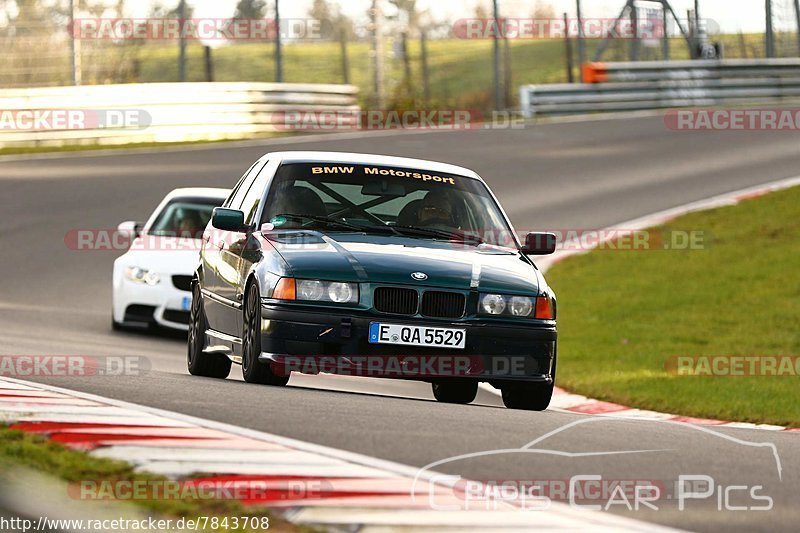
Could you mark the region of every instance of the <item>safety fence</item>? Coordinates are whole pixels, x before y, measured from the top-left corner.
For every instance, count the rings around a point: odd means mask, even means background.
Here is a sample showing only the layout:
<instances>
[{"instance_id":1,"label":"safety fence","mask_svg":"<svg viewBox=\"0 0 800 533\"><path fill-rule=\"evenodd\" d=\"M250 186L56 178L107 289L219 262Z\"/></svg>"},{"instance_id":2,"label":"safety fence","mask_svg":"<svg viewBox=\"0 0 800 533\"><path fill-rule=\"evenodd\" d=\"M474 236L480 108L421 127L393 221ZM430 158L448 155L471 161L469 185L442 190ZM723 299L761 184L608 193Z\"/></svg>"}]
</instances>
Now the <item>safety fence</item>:
<instances>
[{"instance_id":1,"label":"safety fence","mask_svg":"<svg viewBox=\"0 0 800 533\"><path fill-rule=\"evenodd\" d=\"M748 103L778 103L785 99L800 97L800 59L784 58L782 59L671 61L603 63L593 63L582 66L585 83L576 84L527 85L520 88L520 98L522 110L526 117L607 112L618 112L700 106L732 105Z\"/></svg>"},{"instance_id":2,"label":"safety fence","mask_svg":"<svg viewBox=\"0 0 800 533\"><path fill-rule=\"evenodd\" d=\"M358 111L356 86L351 85L271 83L149 83L145 84L128 84L12 89L0 89L0 148L22 146L58 146L68 144L114 144L201 141L248 138L286 129L283 122L287 113L295 112Z\"/></svg>"}]
</instances>

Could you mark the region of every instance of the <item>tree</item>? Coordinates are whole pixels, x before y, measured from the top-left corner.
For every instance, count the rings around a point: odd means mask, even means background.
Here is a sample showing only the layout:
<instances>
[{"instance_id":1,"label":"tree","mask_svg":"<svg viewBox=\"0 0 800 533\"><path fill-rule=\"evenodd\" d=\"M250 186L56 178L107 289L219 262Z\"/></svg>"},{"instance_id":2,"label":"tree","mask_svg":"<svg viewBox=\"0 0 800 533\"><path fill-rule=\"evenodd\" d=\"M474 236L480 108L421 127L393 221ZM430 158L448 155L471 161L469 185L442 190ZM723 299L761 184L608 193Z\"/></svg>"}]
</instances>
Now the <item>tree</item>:
<instances>
[{"instance_id":1,"label":"tree","mask_svg":"<svg viewBox=\"0 0 800 533\"><path fill-rule=\"evenodd\" d=\"M551 3L541 0L537 0L535 4L534 9L532 14L532 18L539 20L545 20L543 19L551 20L556 18L555 9Z\"/></svg>"},{"instance_id":2,"label":"tree","mask_svg":"<svg viewBox=\"0 0 800 533\"><path fill-rule=\"evenodd\" d=\"M419 28L420 14L417 9L416 2L418 0L389 0L391 4L395 6L402 20L401 23L407 32L411 33Z\"/></svg>"},{"instance_id":3,"label":"tree","mask_svg":"<svg viewBox=\"0 0 800 533\"><path fill-rule=\"evenodd\" d=\"M151 5L149 17L152 18L178 18L180 15L180 2L178 1L170 9L157 2ZM184 18L189 19L193 17L194 7L187 1L184 7Z\"/></svg>"},{"instance_id":4,"label":"tree","mask_svg":"<svg viewBox=\"0 0 800 533\"><path fill-rule=\"evenodd\" d=\"M491 18L488 10L483 1L481 1L475 6L474 18L480 20L485 20Z\"/></svg>"},{"instance_id":5,"label":"tree","mask_svg":"<svg viewBox=\"0 0 800 533\"><path fill-rule=\"evenodd\" d=\"M235 9L234 18L239 19L263 19L266 17L267 7L265 0L239 0Z\"/></svg>"},{"instance_id":6,"label":"tree","mask_svg":"<svg viewBox=\"0 0 800 533\"><path fill-rule=\"evenodd\" d=\"M308 13L310 18L319 22L320 26L320 37L328 39L333 37L335 33L334 22L332 14L333 11L330 6L327 0L314 0L312 5Z\"/></svg>"},{"instance_id":7,"label":"tree","mask_svg":"<svg viewBox=\"0 0 800 533\"><path fill-rule=\"evenodd\" d=\"M334 29L334 34L339 37L349 41L354 39L356 35L356 29L352 19L343 13L339 7L336 7L332 17L332 21Z\"/></svg>"}]
</instances>

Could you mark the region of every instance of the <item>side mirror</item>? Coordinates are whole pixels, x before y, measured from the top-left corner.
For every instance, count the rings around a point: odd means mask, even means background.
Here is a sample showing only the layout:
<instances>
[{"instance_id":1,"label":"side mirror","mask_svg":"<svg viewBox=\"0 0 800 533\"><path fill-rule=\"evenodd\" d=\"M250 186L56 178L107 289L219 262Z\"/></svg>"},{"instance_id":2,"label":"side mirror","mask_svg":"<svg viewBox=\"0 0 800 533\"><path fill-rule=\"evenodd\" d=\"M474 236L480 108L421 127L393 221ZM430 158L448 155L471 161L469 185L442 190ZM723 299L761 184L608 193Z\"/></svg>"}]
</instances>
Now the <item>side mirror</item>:
<instances>
[{"instance_id":1,"label":"side mirror","mask_svg":"<svg viewBox=\"0 0 800 533\"><path fill-rule=\"evenodd\" d=\"M556 251L557 241L556 235L552 233L542 232L534 232L526 234L525 243L521 250L523 254L530 255L548 255L552 254Z\"/></svg>"},{"instance_id":2,"label":"side mirror","mask_svg":"<svg viewBox=\"0 0 800 533\"><path fill-rule=\"evenodd\" d=\"M245 228L244 221L244 213L239 210L218 207L213 209L212 220L212 226L217 229L228 231L241 231Z\"/></svg>"},{"instance_id":3,"label":"side mirror","mask_svg":"<svg viewBox=\"0 0 800 533\"><path fill-rule=\"evenodd\" d=\"M127 236L132 240L140 236L143 227L143 223L134 221L126 221L121 223L117 227L117 232Z\"/></svg>"}]
</instances>

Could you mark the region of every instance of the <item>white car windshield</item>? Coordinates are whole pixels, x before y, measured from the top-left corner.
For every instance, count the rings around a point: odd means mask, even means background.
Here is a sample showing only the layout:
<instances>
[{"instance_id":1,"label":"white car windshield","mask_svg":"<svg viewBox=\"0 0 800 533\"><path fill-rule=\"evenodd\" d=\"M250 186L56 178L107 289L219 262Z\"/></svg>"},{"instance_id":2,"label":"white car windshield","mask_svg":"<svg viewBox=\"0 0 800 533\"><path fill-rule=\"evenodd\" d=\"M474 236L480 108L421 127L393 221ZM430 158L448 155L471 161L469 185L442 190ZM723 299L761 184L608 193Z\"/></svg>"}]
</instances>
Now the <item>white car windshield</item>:
<instances>
[{"instance_id":1,"label":"white car windshield","mask_svg":"<svg viewBox=\"0 0 800 533\"><path fill-rule=\"evenodd\" d=\"M167 204L161 211L148 231L149 235L164 236L171 236L189 238L201 238L202 234L212 215L213 209L221 205L224 200L207 198L176 198Z\"/></svg>"}]
</instances>

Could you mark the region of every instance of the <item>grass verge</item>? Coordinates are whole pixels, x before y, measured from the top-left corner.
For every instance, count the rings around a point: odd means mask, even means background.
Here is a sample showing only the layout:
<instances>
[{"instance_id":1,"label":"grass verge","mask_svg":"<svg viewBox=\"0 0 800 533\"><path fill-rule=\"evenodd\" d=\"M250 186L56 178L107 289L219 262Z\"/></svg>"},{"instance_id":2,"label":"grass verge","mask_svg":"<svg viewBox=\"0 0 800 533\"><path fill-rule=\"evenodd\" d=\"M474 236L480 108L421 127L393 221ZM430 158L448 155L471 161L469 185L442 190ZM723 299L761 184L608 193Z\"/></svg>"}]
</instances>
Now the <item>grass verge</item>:
<instances>
[{"instance_id":1,"label":"grass verge","mask_svg":"<svg viewBox=\"0 0 800 533\"><path fill-rule=\"evenodd\" d=\"M676 356L800 356L800 186L727 207L684 215L660 229L705 232L705 249L680 251L624 251L596 250L555 265L546 276L559 297L559 384L572 392L641 408L692 416L800 427L800 403L797 392L800 375L722 376L677 375L666 370L669 359Z\"/></svg>"},{"instance_id":2,"label":"grass verge","mask_svg":"<svg viewBox=\"0 0 800 533\"><path fill-rule=\"evenodd\" d=\"M10 465L28 468L69 483L78 483L85 480L96 482L131 482L138 483L166 481L164 477L134 471L132 466L124 462L95 457L48 440L44 437L0 426L0 468L4 470ZM164 517L195 519L202 516L235 517L252 517L269 516L269 531L311 531L277 518L272 514L264 512L263 508L244 507L236 501L218 500L137 499L131 502L143 509ZM230 531L254 532L263 533L263 530L245 528L234 529Z\"/></svg>"}]
</instances>

